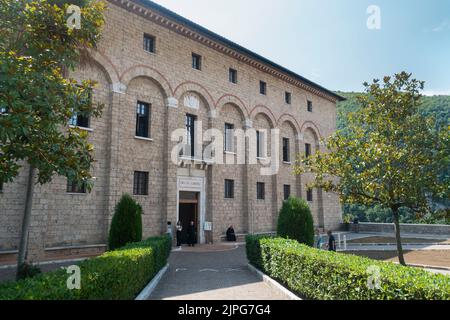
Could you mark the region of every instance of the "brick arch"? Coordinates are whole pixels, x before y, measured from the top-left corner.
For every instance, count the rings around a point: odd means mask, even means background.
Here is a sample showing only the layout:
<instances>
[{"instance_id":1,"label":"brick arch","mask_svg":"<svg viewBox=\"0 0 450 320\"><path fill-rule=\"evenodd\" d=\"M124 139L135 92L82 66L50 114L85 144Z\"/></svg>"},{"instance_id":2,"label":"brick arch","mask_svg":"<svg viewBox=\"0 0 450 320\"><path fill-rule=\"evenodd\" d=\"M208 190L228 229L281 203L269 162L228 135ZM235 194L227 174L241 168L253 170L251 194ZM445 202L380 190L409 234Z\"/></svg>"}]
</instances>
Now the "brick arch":
<instances>
[{"instance_id":1,"label":"brick arch","mask_svg":"<svg viewBox=\"0 0 450 320\"><path fill-rule=\"evenodd\" d=\"M231 104L235 106L239 111L244 120L250 117L247 109L243 101L238 97L234 95L230 94L226 94L221 97L218 100L215 105L218 112L227 104Z\"/></svg>"},{"instance_id":2,"label":"brick arch","mask_svg":"<svg viewBox=\"0 0 450 320\"><path fill-rule=\"evenodd\" d=\"M167 79L157 70L151 67L144 65L136 65L123 72L119 79L121 83L127 87L132 80L139 77L144 77L149 78L155 82L160 88L165 98L171 97L173 95L173 91L171 86Z\"/></svg>"},{"instance_id":3,"label":"brick arch","mask_svg":"<svg viewBox=\"0 0 450 320\"><path fill-rule=\"evenodd\" d=\"M258 114L262 114L266 116L268 118L272 128L276 128L275 127L277 124L276 118L275 117L271 110L267 107L263 105L258 105L254 107L250 113L250 118L251 120L255 120L255 119Z\"/></svg>"},{"instance_id":4,"label":"brick arch","mask_svg":"<svg viewBox=\"0 0 450 320\"><path fill-rule=\"evenodd\" d=\"M281 128L284 123L289 123L292 127L294 130L296 134L298 134L302 131L300 131L300 127L298 122L295 118L295 117L290 114L286 114L281 115L277 122L278 127L280 127Z\"/></svg>"},{"instance_id":5,"label":"brick arch","mask_svg":"<svg viewBox=\"0 0 450 320\"><path fill-rule=\"evenodd\" d=\"M110 84L118 83L119 81L119 76L118 72L116 68L107 56L96 50L90 49L90 50L83 51L87 53L88 58L95 62L104 71Z\"/></svg>"},{"instance_id":6,"label":"brick arch","mask_svg":"<svg viewBox=\"0 0 450 320\"><path fill-rule=\"evenodd\" d=\"M180 103L182 103L181 99L185 94L189 92L193 92L199 95L206 103L207 108L209 111L214 109L215 105L214 100L212 96L206 88L200 84L197 83L192 81L187 81L180 84L175 88L174 93L174 97L180 101Z\"/></svg>"},{"instance_id":7,"label":"brick arch","mask_svg":"<svg viewBox=\"0 0 450 320\"><path fill-rule=\"evenodd\" d=\"M323 138L318 127L314 123L310 121L305 121L307 122L304 122L300 130L301 133L303 134L308 130L312 131L314 135L317 142L318 143Z\"/></svg>"}]
</instances>

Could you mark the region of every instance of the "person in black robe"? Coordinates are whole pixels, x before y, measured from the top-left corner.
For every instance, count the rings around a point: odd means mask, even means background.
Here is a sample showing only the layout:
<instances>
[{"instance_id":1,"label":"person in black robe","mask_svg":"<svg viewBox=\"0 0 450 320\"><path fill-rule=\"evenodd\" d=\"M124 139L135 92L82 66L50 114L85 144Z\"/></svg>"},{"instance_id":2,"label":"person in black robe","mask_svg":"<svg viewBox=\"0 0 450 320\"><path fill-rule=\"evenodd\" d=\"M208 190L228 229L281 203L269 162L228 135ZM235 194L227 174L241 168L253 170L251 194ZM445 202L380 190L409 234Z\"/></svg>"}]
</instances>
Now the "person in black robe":
<instances>
[{"instance_id":1,"label":"person in black robe","mask_svg":"<svg viewBox=\"0 0 450 320\"><path fill-rule=\"evenodd\" d=\"M236 241L236 237L234 229L232 225L227 229L226 234L227 241L231 242L235 242Z\"/></svg>"},{"instance_id":2,"label":"person in black robe","mask_svg":"<svg viewBox=\"0 0 450 320\"><path fill-rule=\"evenodd\" d=\"M191 221L187 231L187 241L188 245L194 247L194 246L196 242L196 228L194 222L195 221Z\"/></svg>"}]
</instances>

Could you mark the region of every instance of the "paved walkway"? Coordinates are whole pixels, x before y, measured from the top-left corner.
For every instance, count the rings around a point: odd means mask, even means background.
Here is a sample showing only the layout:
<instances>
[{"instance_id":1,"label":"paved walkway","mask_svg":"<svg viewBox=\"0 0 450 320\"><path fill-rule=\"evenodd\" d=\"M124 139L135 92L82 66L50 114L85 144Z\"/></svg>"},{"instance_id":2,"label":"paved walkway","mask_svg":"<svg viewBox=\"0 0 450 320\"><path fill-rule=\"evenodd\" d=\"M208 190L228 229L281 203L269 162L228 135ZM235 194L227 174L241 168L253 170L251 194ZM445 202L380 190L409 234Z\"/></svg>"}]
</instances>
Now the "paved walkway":
<instances>
[{"instance_id":1,"label":"paved walkway","mask_svg":"<svg viewBox=\"0 0 450 320\"><path fill-rule=\"evenodd\" d=\"M230 246L218 245L220 246L198 246L193 249L185 247L180 251L174 250L169 260L170 267L149 299L153 300L282 300L286 298L277 291L266 284L247 268L247 262L244 245Z\"/></svg>"}]
</instances>

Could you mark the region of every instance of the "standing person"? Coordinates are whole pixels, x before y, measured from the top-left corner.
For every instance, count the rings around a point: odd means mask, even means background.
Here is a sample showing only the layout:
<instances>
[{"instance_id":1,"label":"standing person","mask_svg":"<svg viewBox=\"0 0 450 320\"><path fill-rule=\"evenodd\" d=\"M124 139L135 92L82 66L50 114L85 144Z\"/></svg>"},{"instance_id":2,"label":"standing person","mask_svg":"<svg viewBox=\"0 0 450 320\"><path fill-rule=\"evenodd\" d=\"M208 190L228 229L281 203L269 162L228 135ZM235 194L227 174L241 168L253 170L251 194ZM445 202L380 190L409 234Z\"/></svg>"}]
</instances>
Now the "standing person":
<instances>
[{"instance_id":1,"label":"standing person","mask_svg":"<svg viewBox=\"0 0 450 320\"><path fill-rule=\"evenodd\" d=\"M318 249L322 249L323 241L322 234L321 236L320 231L319 229L315 229L315 240L316 248Z\"/></svg>"},{"instance_id":2,"label":"standing person","mask_svg":"<svg viewBox=\"0 0 450 320\"><path fill-rule=\"evenodd\" d=\"M166 233L172 238L173 238L172 231L172 226L170 221L168 221L167 224L167 229Z\"/></svg>"},{"instance_id":3,"label":"standing person","mask_svg":"<svg viewBox=\"0 0 450 320\"><path fill-rule=\"evenodd\" d=\"M333 235L331 230L328 230L327 235L328 233L328 243L327 247L329 251L333 251L336 252L336 244L335 237Z\"/></svg>"},{"instance_id":4,"label":"standing person","mask_svg":"<svg viewBox=\"0 0 450 320\"><path fill-rule=\"evenodd\" d=\"M182 237L181 233L183 228L182 227L181 221L178 221L176 227L177 246L177 247L181 247L182 241L181 237Z\"/></svg>"},{"instance_id":5,"label":"standing person","mask_svg":"<svg viewBox=\"0 0 450 320\"><path fill-rule=\"evenodd\" d=\"M194 247L196 240L196 228L194 222L195 221L190 221L190 224L187 231L188 245Z\"/></svg>"},{"instance_id":6,"label":"standing person","mask_svg":"<svg viewBox=\"0 0 450 320\"><path fill-rule=\"evenodd\" d=\"M359 233L359 221L358 216L355 216L353 221L354 227L354 231L357 233Z\"/></svg>"}]
</instances>

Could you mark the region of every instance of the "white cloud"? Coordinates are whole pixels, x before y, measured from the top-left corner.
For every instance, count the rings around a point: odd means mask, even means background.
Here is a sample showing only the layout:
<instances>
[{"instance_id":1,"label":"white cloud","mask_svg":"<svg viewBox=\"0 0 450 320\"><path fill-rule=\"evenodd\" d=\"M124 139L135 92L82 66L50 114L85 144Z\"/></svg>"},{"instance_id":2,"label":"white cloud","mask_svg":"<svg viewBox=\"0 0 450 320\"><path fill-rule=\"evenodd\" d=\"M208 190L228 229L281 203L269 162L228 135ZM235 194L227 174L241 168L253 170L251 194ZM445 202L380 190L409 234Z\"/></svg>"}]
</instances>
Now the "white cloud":
<instances>
[{"instance_id":1,"label":"white cloud","mask_svg":"<svg viewBox=\"0 0 450 320\"><path fill-rule=\"evenodd\" d=\"M450 89L448 90L426 90L422 92L423 95L428 96L446 95L450 95Z\"/></svg>"},{"instance_id":2,"label":"white cloud","mask_svg":"<svg viewBox=\"0 0 450 320\"><path fill-rule=\"evenodd\" d=\"M447 19L445 19L437 26L433 28L432 29L433 32L441 32L446 30L450 30L450 21Z\"/></svg>"}]
</instances>

